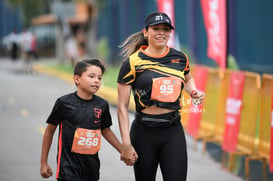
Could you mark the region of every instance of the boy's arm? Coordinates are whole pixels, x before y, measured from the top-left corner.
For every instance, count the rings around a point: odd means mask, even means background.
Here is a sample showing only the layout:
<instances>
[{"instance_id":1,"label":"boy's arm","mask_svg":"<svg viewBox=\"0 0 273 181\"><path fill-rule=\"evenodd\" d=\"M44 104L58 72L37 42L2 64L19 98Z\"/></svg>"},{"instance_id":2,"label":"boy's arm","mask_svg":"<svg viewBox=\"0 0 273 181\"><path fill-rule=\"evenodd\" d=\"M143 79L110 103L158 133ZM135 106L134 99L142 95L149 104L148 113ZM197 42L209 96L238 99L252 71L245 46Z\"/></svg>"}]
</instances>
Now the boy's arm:
<instances>
[{"instance_id":1,"label":"boy's arm","mask_svg":"<svg viewBox=\"0 0 273 181\"><path fill-rule=\"evenodd\" d=\"M125 162L127 164L125 165L132 166L134 164L138 157L136 153L134 152L136 151L132 152L131 151L127 149L129 148L125 148L117 138L110 128L104 128L106 129L102 130L102 134L105 139L121 154L121 160Z\"/></svg>"},{"instance_id":2,"label":"boy's arm","mask_svg":"<svg viewBox=\"0 0 273 181\"><path fill-rule=\"evenodd\" d=\"M55 132L57 126L50 124L48 124L47 128L46 128L44 133L42 146L41 155L41 162L40 173L43 178L47 178L51 176L52 176L52 171L47 162L48 158L49 151L52 143L53 136Z\"/></svg>"},{"instance_id":3,"label":"boy's arm","mask_svg":"<svg viewBox=\"0 0 273 181\"><path fill-rule=\"evenodd\" d=\"M106 128L102 130L102 134L105 139L120 153L121 153L122 147L122 145L115 135L110 128Z\"/></svg>"}]
</instances>

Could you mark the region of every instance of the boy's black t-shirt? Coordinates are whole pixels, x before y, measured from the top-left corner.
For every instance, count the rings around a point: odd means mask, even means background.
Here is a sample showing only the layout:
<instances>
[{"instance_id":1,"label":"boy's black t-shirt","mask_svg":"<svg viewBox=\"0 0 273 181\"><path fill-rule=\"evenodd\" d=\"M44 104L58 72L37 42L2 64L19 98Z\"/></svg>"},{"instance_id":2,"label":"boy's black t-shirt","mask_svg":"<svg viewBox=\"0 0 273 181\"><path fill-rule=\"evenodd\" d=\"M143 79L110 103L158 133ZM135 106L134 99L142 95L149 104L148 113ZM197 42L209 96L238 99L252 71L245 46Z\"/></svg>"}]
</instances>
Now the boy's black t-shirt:
<instances>
[{"instance_id":1,"label":"boy's black t-shirt","mask_svg":"<svg viewBox=\"0 0 273 181\"><path fill-rule=\"evenodd\" d=\"M57 156L57 167L56 178L75 181L80 180L86 180L90 181L99 179L99 175L100 163L98 153L92 155L80 154L71 152L72 145L75 131L78 128L82 128L94 130L100 129L102 130L111 126L112 124L111 116L109 110L109 105L107 101L98 96L94 95L91 100L84 100L77 96L76 92L63 96L57 99L51 113L46 121L48 124L59 125L58 151Z\"/></svg>"}]
</instances>

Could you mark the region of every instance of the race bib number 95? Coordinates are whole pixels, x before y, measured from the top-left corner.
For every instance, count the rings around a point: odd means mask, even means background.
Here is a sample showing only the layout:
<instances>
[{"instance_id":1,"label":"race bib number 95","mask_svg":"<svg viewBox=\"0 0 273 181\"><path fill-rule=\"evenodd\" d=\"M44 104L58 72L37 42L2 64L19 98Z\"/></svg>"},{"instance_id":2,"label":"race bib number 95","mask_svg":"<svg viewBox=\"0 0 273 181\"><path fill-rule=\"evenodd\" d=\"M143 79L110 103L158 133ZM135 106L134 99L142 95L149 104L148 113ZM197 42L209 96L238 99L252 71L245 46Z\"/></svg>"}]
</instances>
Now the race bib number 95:
<instances>
[{"instance_id":1,"label":"race bib number 95","mask_svg":"<svg viewBox=\"0 0 273 181\"><path fill-rule=\"evenodd\" d=\"M96 130L92 130L81 128L77 128L75 132L73 142L72 149L71 151L76 153L85 154L95 154L100 150L101 142L101 131L100 129Z\"/></svg>"},{"instance_id":2,"label":"race bib number 95","mask_svg":"<svg viewBox=\"0 0 273 181\"><path fill-rule=\"evenodd\" d=\"M159 77L161 78L157 78L153 79L153 81L151 97L152 100L156 100L162 102L175 102L180 94L181 90L181 80L177 78L173 77Z\"/></svg>"}]
</instances>

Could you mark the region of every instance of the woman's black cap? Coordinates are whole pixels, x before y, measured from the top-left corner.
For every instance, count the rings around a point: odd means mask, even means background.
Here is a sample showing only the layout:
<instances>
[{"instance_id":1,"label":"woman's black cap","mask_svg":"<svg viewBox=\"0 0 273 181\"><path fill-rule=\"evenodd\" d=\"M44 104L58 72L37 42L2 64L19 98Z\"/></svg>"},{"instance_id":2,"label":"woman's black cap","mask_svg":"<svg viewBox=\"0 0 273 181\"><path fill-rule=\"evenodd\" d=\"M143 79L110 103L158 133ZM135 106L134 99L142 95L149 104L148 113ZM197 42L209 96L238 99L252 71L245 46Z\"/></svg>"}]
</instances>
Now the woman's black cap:
<instances>
[{"instance_id":1,"label":"woman's black cap","mask_svg":"<svg viewBox=\"0 0 273 181\"><path fill-rule=\"evenodd\" d=\"M151 14L146 18L145 23L145 27L146 27L158 24L163 24L161 23L169 25L171 29L175 29L174 28L172 25L171 20L168 16L167 14L160 12L156 12Z\"/></svg>"}]
</instances>

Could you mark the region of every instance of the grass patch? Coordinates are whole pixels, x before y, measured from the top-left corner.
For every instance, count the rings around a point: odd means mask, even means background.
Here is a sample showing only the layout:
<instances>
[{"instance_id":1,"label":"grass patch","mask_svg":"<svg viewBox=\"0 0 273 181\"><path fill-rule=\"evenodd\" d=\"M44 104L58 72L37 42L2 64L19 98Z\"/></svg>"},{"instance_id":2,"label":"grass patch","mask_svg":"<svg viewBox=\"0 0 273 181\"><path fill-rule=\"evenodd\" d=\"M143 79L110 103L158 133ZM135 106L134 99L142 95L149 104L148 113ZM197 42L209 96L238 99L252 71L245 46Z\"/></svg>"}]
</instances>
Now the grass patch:
<instances>
[{"instance_id":1,"label":"grass patch","mask_svg":"<svg viewBox=\"0 0 273 181\"><path fill-rule=\"evenodd\" d=\"M73 74L73 67L70 65L68 64L64 65L59 63L57 64L52 68L54 68L61 71Z\"/></svg>"},{"instance_id":2,"label":"grass patch","mask_svg":"<svg viewBox=\"0 0 273 181\"><path fill-rule=\"evenodd\" d=\"M102 79L103 86L104 85L113 88L117 88L117 78L119 70L119 67L107 67ZM58 62L51 62L44 64L44 65L56 70L64 72L71 74L72 77L73 73L73 66L70 64L62 64Z\"/></svg>"},{"instance_id":3,"label":"grass patch","mask_svg":"<svg viewBox=\"0 0 273 181\"><path fill-rule=\"evenodd\" d=\"M103 84L112 88L117 88L117 80L119 69L119 67L107 67L102 79Z\"/></svg>"},{"instance_id":4,"label":"grass patch","mask_svg":"<svg viewBox=\"0 0 273 181\"><path fill-rule=\"evenodd\" d=\"M44 63L42 64L53 69L64 72L68 73L72 75L73 73L73 66L70 64L66 64L60 63L56 61L52 62L50 62Z\"/></svg>"}]
</instances>

